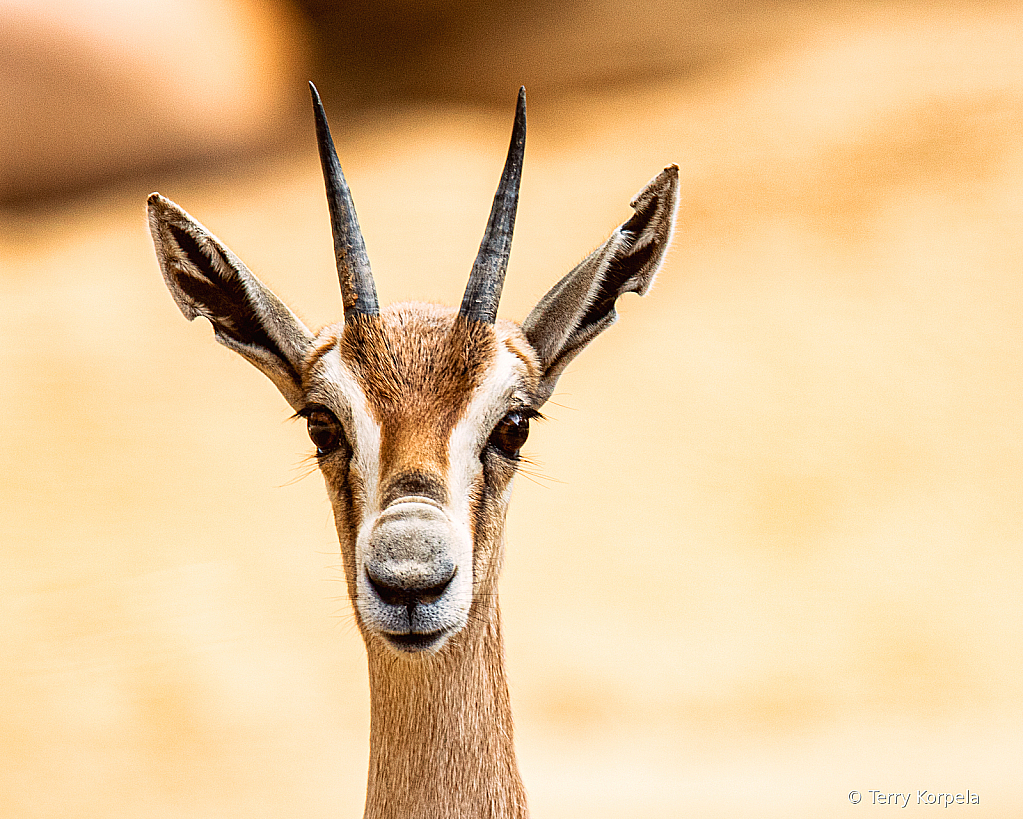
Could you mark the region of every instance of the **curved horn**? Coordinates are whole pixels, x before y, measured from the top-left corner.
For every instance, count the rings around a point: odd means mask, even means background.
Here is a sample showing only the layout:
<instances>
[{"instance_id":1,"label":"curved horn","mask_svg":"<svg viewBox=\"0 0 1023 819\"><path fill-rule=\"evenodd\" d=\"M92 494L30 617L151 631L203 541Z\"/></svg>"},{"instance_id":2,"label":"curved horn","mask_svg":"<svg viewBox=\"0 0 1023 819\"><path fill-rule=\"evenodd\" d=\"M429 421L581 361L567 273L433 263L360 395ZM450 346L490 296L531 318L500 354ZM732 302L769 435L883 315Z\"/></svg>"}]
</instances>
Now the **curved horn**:
<instances>
[{"instance_id":1,"label":"curved horn","mask_svg":"<svg viewBox=\"0 0 1023 819\"><path fill-rule=\"evenodd\" d=\"M525 115L525 90L523 86L519 91L510 147L498 189L495 196L486 231L470 276L460 309L461 316L491 324L495 321L509 257L517 206L524 151L526 126Z\"/></svg>"},{"instance_id":2,"label":"curved horn","mask_svg":"<svg viewBox=\"0 0 1023 819\"><path fill-rule=\"evenodd\" d=\"M355 318L356 314L375 315L379 313L376 291L364 242L351 196L336 153L320 98L314 85L310 81L310 87L314 111L319 154L324 177L333 236L335 254L346 321Z\"/></svg>"}]
</instances>

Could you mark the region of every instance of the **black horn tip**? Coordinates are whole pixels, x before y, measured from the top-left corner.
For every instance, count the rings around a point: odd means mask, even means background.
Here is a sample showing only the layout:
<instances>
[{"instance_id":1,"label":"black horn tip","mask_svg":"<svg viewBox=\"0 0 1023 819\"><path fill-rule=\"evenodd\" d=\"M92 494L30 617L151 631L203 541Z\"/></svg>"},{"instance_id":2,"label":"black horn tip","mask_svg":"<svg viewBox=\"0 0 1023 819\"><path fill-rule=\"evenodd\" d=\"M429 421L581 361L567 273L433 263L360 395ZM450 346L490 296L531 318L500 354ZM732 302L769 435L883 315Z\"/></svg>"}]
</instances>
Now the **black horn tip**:
<instances>
[{"instance_id":1,"label":"black horn tip","mask_svg":"<svg viewBox=\"0 0 1023 819\"><path fill-rule=\"evenodd\" d=\"M364 242L349 189L339 162L325 113L316 86L310 81L310 92L313 104L318 151L323 173L334 242L335 255L346 316L359 314L369 316L378 314L377 297Z\"/></svg>"},{"instance_id":2,"label":"black horn tip","mask_svg":"<svg viewBox=\"0 0 1023 819\"><path fill-rule=\"evenodd\" d=\"M316 119L325 118L321 99L315 84L311 81L309 81L309 87Z\"/></svg>"},{"instance_id":3,"label":"black horn tip","mask_svg":"<svg viewBox=\"0 0 1023 819\"><path fill-rule=\"evenodd\" d=\"M333 147L333 141L330 135L329 127L326 120L326 116L318 90L311 80L309 85L313 108L318 141L321 145L326 140L330 142L330 146Z\"/></svg>"},{"instance_id":4,"label":"black horn tip","mask_svg":"<svg viewBox=\"0 0 1023 819\"><path fill-rule=\"evenodd\" d=\"M515 118L513 130L516 135L524 142L525 137L526 113L526 95L524 86L520 86L517 98Z\"/></svg>"},{"instance_id":5,"label":"black horn tip","mask_svg":"<svg viewBox=\"0 0 1023 819\"><path fill-rule=\"evenodd\" d=\"M493 324L496 318L511 247L524 154L526 131L525 90L523 85L518 92L514 123L507 157L486 230L464 294L460 314L467 318Z\"/></svg>"}]
</instances>

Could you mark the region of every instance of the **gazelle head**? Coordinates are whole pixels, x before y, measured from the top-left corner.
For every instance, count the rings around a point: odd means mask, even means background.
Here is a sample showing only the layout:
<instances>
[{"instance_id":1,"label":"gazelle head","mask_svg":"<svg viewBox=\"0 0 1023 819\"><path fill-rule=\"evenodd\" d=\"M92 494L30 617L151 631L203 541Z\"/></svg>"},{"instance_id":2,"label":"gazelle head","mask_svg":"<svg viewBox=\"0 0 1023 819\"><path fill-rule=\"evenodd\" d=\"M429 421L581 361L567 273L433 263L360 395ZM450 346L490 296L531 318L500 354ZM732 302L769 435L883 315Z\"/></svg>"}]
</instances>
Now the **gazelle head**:
<instances>
[{"instance_id":1,"label":"gazelle head","mask_svg":"<svg viewBox=\"0 0 1023 819\"><path fill-rule=\"evenodd\" d=\"M635 213L598 248L554 286L520 325L496 317L514 226L525 138L525 96L520 90L509 152L483 241L459 309L410 302L381 309L353 205L315 88L311 89L344 309L344 321L313 333L212 234L172 202L155 193L149 197L149 223L165 281L186 319L203 316L212 322L217 339L263 371L307 424L334 511L350 596L368 648L384 646L402 656L439 652L466 630L475 608L489 605L501 558L504 522L512 481L531 418L536 417L566 366L587 343L616 320L615 300L625 292L646 293L670 243L677 202L678 167L669 165L631 201Z\"/></svg>"}]
</instances>

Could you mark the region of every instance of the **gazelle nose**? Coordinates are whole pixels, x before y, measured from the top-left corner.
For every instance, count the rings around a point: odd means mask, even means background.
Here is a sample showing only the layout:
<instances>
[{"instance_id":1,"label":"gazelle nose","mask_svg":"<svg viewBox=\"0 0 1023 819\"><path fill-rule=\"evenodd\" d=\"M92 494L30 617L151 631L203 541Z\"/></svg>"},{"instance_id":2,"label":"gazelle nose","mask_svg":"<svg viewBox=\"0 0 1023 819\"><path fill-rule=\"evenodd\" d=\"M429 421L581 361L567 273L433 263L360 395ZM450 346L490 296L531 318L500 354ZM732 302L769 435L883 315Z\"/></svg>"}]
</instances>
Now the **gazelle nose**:
<instances>
[{"instance_id":1,"label":"gazelle nose","mask_svg":"<svg viewBox=\"0 0 1023 819\"><path fill-rule=\"evenodd\" d=\"M368 566L366 571L369 585L385 604L412 607L418 604L424 605L432 603L441 597L450 584L456 572L456 566L448 564L435 576L428 579L424 578L416 582L403 582L389 572Z\"/></svg>"}]
</instances>

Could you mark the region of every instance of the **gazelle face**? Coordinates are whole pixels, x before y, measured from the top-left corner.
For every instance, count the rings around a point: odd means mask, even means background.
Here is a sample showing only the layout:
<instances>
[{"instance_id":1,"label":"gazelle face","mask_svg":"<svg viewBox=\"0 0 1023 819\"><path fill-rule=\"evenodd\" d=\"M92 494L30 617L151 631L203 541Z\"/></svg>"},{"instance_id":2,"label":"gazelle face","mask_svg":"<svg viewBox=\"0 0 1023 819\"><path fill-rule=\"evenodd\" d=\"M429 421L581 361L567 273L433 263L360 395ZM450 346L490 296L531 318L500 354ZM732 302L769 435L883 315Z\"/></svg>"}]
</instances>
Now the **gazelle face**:
<instances>
[{"instance_id":1,"label":"gazelle face","mask_svg":"<svg viewBox=\"0 0 1023 819\"><path fill-rule=\"evenodd\" d=\"M631 201L635 212L611 236L550 290L520 326L496 318L514 222L525 137L525 96L520 88L511 145L484 238L459 309L420 304L397 305L381 311L353 204L314 88L313 100L346 321L314 334L214 236L180 208L157 193L149 197L149 224L166 285L186 318L205 317L212 322L217 339L265 373L307 424L333 505L351 599L366 643L379 641L403 656L439 652L472 621L473 606L490 605L501 557L503 527L511 483L530 419L550 396L562 372L579 351L616 320L615 301L625 292L647 292L670 244L677 204L678 168L669 165Z\"/></svg>"},{"instance_id":2,"label":"gazelle face","mask_svg":"<svg viewBox=\"0 0 1023 819\"><path fill-rule=\"evenodd\" d=\"M540 365L518 327L506 321L493 325L467 321L454 310L428 305L398 305L375 315L320 334L308 366L303 408L334 510L351 597L363 635L400 652L436 651L465 625L481 594L485 606L494 587L502 547L501 535L512 479L536 401Z\"/></svg>"}]
</instances>

